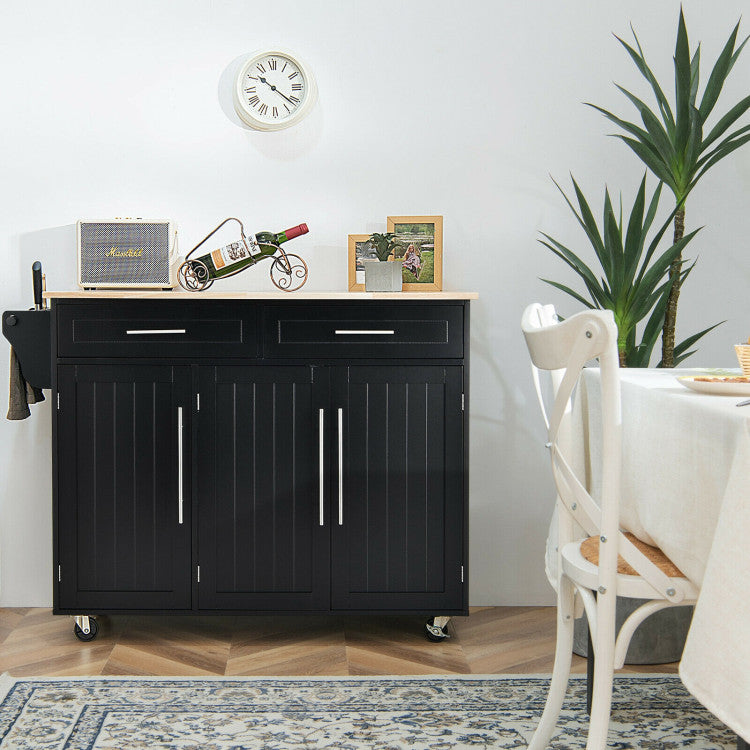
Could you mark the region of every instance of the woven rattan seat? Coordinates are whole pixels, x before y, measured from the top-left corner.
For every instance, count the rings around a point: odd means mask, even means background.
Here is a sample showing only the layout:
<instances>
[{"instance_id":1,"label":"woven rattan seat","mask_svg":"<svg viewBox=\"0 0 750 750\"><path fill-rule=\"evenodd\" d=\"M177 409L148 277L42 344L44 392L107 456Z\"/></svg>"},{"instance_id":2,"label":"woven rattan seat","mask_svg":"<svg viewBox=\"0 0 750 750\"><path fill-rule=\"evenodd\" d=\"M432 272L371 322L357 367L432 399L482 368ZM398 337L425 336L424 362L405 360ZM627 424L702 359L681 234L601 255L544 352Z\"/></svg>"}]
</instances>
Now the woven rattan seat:
<instances>
[{"instance_id":1,"label":"woven rattan seat","mask_svg":"<svg viewBox=\"0 0 750 750\"><path fill-rule=\"evenodd\" d=\"M625 532L624 536L632 543L653 563L666 575L671 578L678 577L682 578L685 576L664 553L661 549L647 544L629 532ZM599 565L599 537L591 536L581 543L581 555L592 564ZM638 573L619 555L617 570L618 574L638 576Z\"/></svg>"}]
</instances>

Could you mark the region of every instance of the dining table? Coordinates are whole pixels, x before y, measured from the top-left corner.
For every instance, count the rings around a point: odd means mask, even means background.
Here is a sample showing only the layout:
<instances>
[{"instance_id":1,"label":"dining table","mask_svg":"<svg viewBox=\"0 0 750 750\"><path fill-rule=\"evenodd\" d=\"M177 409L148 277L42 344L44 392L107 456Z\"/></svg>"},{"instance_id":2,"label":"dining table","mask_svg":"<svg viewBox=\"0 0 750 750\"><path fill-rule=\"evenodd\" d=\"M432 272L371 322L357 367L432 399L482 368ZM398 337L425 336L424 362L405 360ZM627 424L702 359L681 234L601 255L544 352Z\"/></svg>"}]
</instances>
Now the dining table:
<instances>
[{"instance_id":1,"label":"dining table","mask_svg":"<svg viewBox=\"0 0 750 750\"><path fill-rule=\"evenodd\" d=\"M622 470L620 512L621 527L648 543L659 547L700 590L679 668L680 679L695 698L738 735L738 748L750 740L750 405L738 405L750 397L750 382L745 387L727 388L728 383L709 379L742 374L738 371L621 368L620 373L622 413ZM599 368L589 367L584 370L571 416L573 429L583 440L577 441L592 494L597 497L597 470L601 438Z\"/></svg>"}]
</instances>

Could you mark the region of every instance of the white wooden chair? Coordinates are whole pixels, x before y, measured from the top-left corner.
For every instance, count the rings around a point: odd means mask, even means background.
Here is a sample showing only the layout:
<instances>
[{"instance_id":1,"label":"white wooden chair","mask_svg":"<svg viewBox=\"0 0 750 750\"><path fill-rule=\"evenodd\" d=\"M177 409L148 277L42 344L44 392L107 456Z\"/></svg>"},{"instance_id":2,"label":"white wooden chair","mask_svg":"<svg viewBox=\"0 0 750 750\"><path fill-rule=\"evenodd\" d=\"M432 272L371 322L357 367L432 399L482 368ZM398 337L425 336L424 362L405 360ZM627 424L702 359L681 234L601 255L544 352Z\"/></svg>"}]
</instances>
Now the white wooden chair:
<instances>
[{"instance_id":1,"label":"white wooden chair","mask_svg":"<svg viewBox=\"0 0 750 750\"><path fill-rule=\"evenodd\" d=\"M535 385L548 431L547 447L550 451L553 475L557 489L557 563L553 583L557 593L557 636L555 660L549 693L542 716L528 749L545 750L553 733L565 694L571 666L576 597L580 597L587 615L595 657L593 698L586 750L600 750L606 747L614 670L622 667L632 634L644 619L662 608L694 604L699 589L678 571L664 553L619 530L619 498L621 463L621 418L617 328L611 311L585 311L559 323L552 306L530 305L523 314L522 328L531 358ZM560 439L570 415L570 400L585 363L598 357L601 374L602 429L601 464L601 496L594 500L572 468ZM615 605L617 596L651 600L631 613L615 638ZM546 370L552 375L554 399L548 412L539 376Z\"/></svg>"}]
</instances>

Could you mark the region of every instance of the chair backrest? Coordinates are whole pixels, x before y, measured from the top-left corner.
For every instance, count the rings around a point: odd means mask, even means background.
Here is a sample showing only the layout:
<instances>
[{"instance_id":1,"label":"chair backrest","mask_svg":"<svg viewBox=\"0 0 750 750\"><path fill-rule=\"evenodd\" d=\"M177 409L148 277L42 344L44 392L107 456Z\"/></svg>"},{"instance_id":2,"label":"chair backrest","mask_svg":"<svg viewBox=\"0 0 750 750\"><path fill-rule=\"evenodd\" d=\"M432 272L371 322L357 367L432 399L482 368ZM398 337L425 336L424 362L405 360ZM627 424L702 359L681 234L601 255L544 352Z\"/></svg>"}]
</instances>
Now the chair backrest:
<instances>
[{"instance_id":1,"label":"chair backrest","mask_svg":"<svg viewBox=\"0 0 750 750\"><path fill-rule=\"evenodd\" d=\"M558 493L558 509L581 527L587 535L603 537L615 543L602 545L599 556L599 577L603 585L612 585L616 576L618 553L662 595L669 586L665 575L632 544L619 530L619 511L621 464L621 414L617 328L612 311L591 310L579 313L559 323L553 307L533 304L525 309L522 319L522 329L531 358L535 384L548 431L548 447L551 453L553 474ZM571 399L584 367L592 359L599 359L601 394L601 493L598 503L594 500L572 466L561 442L561 431L571 410ZM541 371L549 371L553 384L553 402L550 410L546 410L539 375ZM574 524L564 522L560 518L558 547L572 540Z\"/></svg>"},{"instance_id":2,"label":"chair backrest","mask_svg":"<svg viewBox=\"0 0 750 750\"><path fill-rule=\"evenodd\" d=\"M554 315L554 308L533 304L526 308L522 320L522 329L531 358L537 392L548 429L547 444L551 454L553 474L559 497L559 510L565 512L589 535L616 539L619 530L620 434L621 419L617 343L617 328L611 311L587 310L559 323ZM598 358L600 363L602 400L602 438L601 495L598 503L592 498L566 456L560 440L563 422L571 407L571 399L587 361ZM546 411L539 381L539 371L549 371L552 377L554 398L550 410ZM608 578L615 574L617 562L617 544L605 545L605 549L614 549L614 555L600 554L600 570ZM571 541L572 525L560 523L559 546Z\"/></svg>"},{"instance_id":3,"label":"chair backrest","mask_svg":"<svg viewBox=\"0 0 750 750\"><path fill-rule=\"evenodd\" d=\"M561 539L572 540L581 535L580 528L576 528L571 518L564 509L560 512L562 501L558 493L553 513L545 553L545 572L551 586L557 591L560 566ZM546 386L548 380L551 387L552 397L556 396L565 373L565 369L551 370L548 375L539 369L532 361L530 365L538 401L545 425L549 429L549 419L547 409ZM527 308L525 318L529 327L542 328L554 325L560 321L553 304L543 305L536 302ZM559 438L565 445L570 445L570 425L571 400L569 400L559 431Z\"/></svg>"}]
</instances>

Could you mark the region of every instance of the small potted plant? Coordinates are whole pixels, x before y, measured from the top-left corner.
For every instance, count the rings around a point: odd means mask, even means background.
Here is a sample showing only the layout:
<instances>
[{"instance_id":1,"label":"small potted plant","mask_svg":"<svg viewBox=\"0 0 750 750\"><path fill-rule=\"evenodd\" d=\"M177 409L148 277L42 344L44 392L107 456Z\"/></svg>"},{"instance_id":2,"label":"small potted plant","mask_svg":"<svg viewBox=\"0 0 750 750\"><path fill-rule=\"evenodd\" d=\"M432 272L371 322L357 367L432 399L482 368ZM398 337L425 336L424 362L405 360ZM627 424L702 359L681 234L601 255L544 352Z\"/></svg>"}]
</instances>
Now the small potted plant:
<instances>
[{"instance_id":1,"label":"small potted plant","mask_svg":"<svg viewBox=\"0 0 750 750\"><path fill-rule=\"evenodd\" d=\"M395 250L401 246L395 239L395 233L373 233L370 237L370 242L377 256L377 260L373 259L365 262L365 291L378 292L397 292L402 290L402 262L396 260L390 261L391 254L395 256Z\"/></svg>"}]
</instances>

